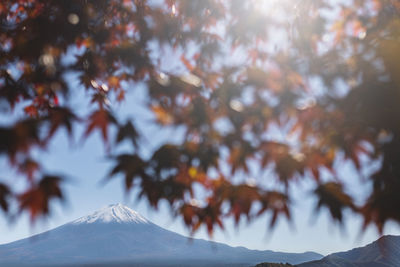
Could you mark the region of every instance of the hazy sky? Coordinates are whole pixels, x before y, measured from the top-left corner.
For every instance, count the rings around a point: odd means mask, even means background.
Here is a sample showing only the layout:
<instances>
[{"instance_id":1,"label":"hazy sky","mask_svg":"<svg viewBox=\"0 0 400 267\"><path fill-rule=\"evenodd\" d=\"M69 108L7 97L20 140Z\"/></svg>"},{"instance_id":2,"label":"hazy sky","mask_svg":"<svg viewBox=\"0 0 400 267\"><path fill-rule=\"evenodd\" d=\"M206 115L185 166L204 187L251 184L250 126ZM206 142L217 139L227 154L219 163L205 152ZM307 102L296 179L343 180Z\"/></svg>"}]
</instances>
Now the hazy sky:
<instances>
[{"instance_id":1,"label":"hazy sky","mask_svg":"<svg viewBox=\"0 0 400 267\"><path fill-rule=\"evenodd\" d=\"M186 235L189 233L179 218L173 219L166 204L162 204L158 211L151 209L145 201L136 202L134 192L126 196L123 187L123 179L117 177L105 184L101 183L110 169L111 163L105 156L105 149L97 132L85 141L81 140L83 127L75 128L75 136L71 143L63 131L57 134L46 152L39 153L39 158L45 166L46 171L64 174L70 179L65 185L67 201L64 206L53 202L53 213L49 219L38 221L32 226L26 214L18 218L16 222L10 223L1 214L0 219L1 234L0 243L5 243L20 239L58 226L99 209L105 205L121 202L134 209L150 220L164 228ZM261 217L249 225L244 219L237 229L231 220L226 220L226 231L216 231L213 240L225 243L234 246L243 246L253 249L294 252L313 251L325 254L348 249L369 243L379 237L377 231L372 227L368 228L366 232L360 235L361 219L348 213L344 227L339 226L331 221L326 211L322 210L318 216L314 216L315 199L307 195L307 191L297 190L304 185L300 182L292 188L295 199L295 204L292 211L294 216L291 224L284 220L280 220L273 231L268 230L268 215ZM140 104L146 99L141 90L135 90L136 93L129 93L126 103L117 106L115 110L118 115L133 117L146 137L145 141L155 146L161 142L176 138L175 133L168 131L160 131L156 128L144 126L151 120L151 116ZM17 174L9 169L6 162L3 158L0 162L0 177L7 180L13 179L13 183L22 183L23 179L19 179ZM79 112L83 114L87 111L82 108L90 97L84 93L80 93L71 98L71 105ZM355 177L351 166L345 164L340 166L343 174L347 176L348 180L359 179ZM393 223L387 225L385 233L400 234L400 227ZM208 239L206 232L202 229L195 237ZM8 120L5 118L0 118L0 123ZM71 81L76 81L76 77L71 77ZM82 92L85 90L76 90Z\"/></svg>"}]
</instances>

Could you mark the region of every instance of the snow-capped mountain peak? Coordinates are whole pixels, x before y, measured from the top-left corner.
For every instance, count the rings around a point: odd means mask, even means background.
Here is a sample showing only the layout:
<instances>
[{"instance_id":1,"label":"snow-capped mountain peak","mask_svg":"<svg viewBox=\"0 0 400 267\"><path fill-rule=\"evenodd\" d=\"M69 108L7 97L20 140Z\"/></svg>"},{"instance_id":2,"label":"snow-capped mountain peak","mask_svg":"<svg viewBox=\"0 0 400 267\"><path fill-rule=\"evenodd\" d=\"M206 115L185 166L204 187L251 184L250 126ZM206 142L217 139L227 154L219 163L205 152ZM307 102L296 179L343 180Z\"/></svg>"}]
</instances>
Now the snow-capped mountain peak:
<instances>
[{"instance_id":1,"label":"snow-capped mountain peak","mask_svg":"<svg viewBox=\"0 0 400 267\"><path fill-rule=\"evenodd\" d=\"M121 261L133 266L163 266L166 262L170 266L191 266L195 263L204 261L203 266L210 265L215 266L242 265L252 266L259 262L280 262L284 261L295 264L308 261L321 259L322 255L311 253L292 254L288 253L278 253L270 251L254 251L242 247L234 248L224 244L195 239L190 243L188 238L160 227L147 220L131 209L121 204L114 204L106 207L91 214L31 238L22 239L8 244L0 245L0 266L77 266L86 264L92 266L105 266L104 262L108 262L107 266L118 266Z\"/></svg>"},{"instance_id":2,"label":"snow-capped mountain peak","mask_svg":"<svg viewBox=\"0 0 400 267\"><path fill-rule=\"evenodd\" d=\"M72 224L79 224L100 222L101 223L128 223L147 224L150 222L135 211L124 205L119 203L117 204L113 204L105 207L89 215L80 218L72 222Z\"/></svg>"}]
</instances>

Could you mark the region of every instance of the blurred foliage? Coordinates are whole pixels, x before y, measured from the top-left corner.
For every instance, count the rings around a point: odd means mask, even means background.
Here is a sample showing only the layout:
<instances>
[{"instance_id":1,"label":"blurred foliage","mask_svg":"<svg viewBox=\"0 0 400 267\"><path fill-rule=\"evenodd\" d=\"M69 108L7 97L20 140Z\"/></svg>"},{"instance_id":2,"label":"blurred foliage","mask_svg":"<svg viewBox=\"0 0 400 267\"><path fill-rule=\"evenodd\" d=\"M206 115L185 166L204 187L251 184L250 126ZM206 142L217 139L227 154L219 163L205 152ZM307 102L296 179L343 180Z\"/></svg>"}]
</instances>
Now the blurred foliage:
<instances>
[{"instance_id":1,"label":"blurred foliage","mask_svg":"<svg viewBox=\"0 0 400 267\"><path fill-rule=\"evenodd\" d=\"M281 215L290 219L291 195L288 187L300 180L313 181L318 208L326 206L335 220L342 221L344 208L364 216L365 225L374 224L381 230L388 220L400 221L400 128L400 15L400 2L395 0L320 1L302 0L265 1L215 0L190 1L100 0L1 0L0 5L0 99L2 116L23 109L26 115L22 119L0 127L0 153L9 160L10 166L26 176L28 186L25 192L17 192L12 183L0 183L0 206L7 213L10 202L16 201L21 211L28 210L33 218L49 213L49 201L62 198L62 178L43 173L40 161L33 158L32 149L44 150L57 131L64 127L71 136L76 124L86 125L85 138L98 130L115 164L109 176L121 175L125 180L126 189L139 188L140 196L156 207L164 199L193 232L204 224L211 235L216 226L223 228L225 218L232 216L237 224L243 216L250 220L265 213L271 213L271 227ZM124 101L126 91L145 84L148 92L148 108L161 128L184 129L184 136L180 143L163 144L146 157L139 152L144 144L141 131L133 121L123 121L111 110L114 103ZM341 157L353 164L360 174L367 161L380 163L378 169L365 180L373 185L367 198L358 203L348 191L335 163ZM79 82L91 98L88 116L79 116L67 103L76 90L67 79L69 73L79 73ZM274 174L267 177L254 177L254 182L234 177L252 177L251 162L256 162L263 170L272 169ZM130 140L132 151L119 155L116 149L125 140ZM202 199L197 199L196 186L205 192ZM270 137L279 129L282 138ZM180 66L176 69L166 68L164 64ZM63 60L73 54L74 60ZM262 183L267 178L274 183Z\"/></svg>"}]
</instances>

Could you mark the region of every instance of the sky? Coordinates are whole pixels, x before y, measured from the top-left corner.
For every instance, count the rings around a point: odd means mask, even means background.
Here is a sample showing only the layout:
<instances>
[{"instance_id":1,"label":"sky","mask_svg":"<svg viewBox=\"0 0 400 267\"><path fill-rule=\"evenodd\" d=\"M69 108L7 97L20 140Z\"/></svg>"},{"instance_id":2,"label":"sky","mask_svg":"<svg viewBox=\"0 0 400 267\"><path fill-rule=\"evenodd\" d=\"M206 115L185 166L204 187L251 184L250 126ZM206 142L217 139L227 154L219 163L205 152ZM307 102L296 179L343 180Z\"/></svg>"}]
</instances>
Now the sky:
<instances>
[{"instance_id":1,"label":"sky","mask_svg":"<svg viewBox=\"0 0 400 267\"><path fill-rule=\"evenodd\" d=\"M123 179L117 177L104 183L106 175L109 171L112 163L106 156L106 150L99 134L95 133L83 142L83 126L77 126L74 131L74 136L71 141L64 131L58 132L51 142L46 151L36 153L48 173L64 174L67 178L64 186L66 199L64 203L52 203L52 212L50 217L31 223L27 214L23 214L13 222L0 213L0 245L51 229L93 212L109 204L122 203L137 211L151 221L166 229L188 236L189 232L180 218L174 218L167 204L162 201L158 210L154 210L143 200L137 201L135 189L128 194L124 191ZM343 225L339 225L331 220L327 211L323 209L316 215L315 210L316 199L311 196L307 190L302 190L308 186L301 183L293 185L294 204L292 210L292 221L279 220L274 229L268 229L269 214L262 216L250 223L244 219L236 227L231 219L225 220L226 230L216 230L211 238L203 228L193 237L213 240L235 246L244 246L251 249L295 252L314 251L325 255L365 245L377 239L379 235L375 227L368 227L363 233L361 218L347 212ZM148 124L153 118L143 105L147 98L142 88L135 86L134 90L129 90L126 101L113 107L119 117L132 117L145 137L144 141L155 147L164 142L178 141L180 135L170 130L163 130ZM77 82L77 76L71 75L68 79L72 87L78 88L68 104L78 113L85 116L89 112L86 108L90 97ZM357 177L352 164L344 164L340 166L341 176L346 177L351 190L361 194L359 184L363 182L361 177ZM6 159L0 157L0 178L11 182L23 188L23 178L10 168ZM384 230L384 234L400 234L400 228L398 224L389 221ZM0 117L0 126L21 115L15 114L11 117ZM165 61L166 67L171 68L171 60L167 57ZM163 51L171 57L175 57L171 51ZM125 87L134 87L126 83Z\"/></svg>"},{"instance_id":2,"label":"sky","mask_svg":"<svg viewBox=\"0 0 400 267\"><path fill-rule=\"evenodd\" d=\"M188 236L189 232L180 218L174 218L167 204L162 201L158 210L154 210L143 200L138 201L134 190L128 194L124 191L123 180L120 176L105 183L105 178L110 169L112 162L107 158L105 149L99 133L92 134L87 140L82 140L83 126L74 129L74 137L71 142L64 131L58 132L45 152L36 153L48 173L64 174L67 178L64 185L66 201L62 203L52 203L52 212L49 218L38 220L32 225L27 214L23 214L14 221L10 221L0 214L0 244L11 242L23 238L51 229L78 218L91 213L107 205L115 203L122 203L134 209L151 221L169 230ZM293 186L294 205L292 211L293 217L292 221L280 220L272 231L268 227L269 215L262 216L250 223L243 219L237 227L231 219L225 220L226 230L217 230L211 238L203 228L193 236L196 238L209 239L235 246L244 246L251 249L293 252L315 251L324 255L335 252L346 250L369 243L377 239L379 235L374 227L369 227L365 232L361 231L362 219L350 213L345 213L345 221L344 225L339 225L331 220L327 211L323 209L316 215L315 210L315 200L306 190L302 190L305 186L300 183ZM178 137L173 131L161 130L153 126L148 126L147 122L151 120L151 114L147 112L143 105L146 99L145 92L140 86L128 92L126 102L116 105L114 111L121 117L133 117L145 137L145 141L155 146L163 142L172 141ZM69 104L74 107L75 111L83 113L87 112L84 107L89 98L85 90L76 90L78 95L74 95ZM15 172L10 169L6 160L0 159L0 177L11 179L18 185L23 179ZM359 179L349 163L340 167L343 176ZM400 228L398 224L388 222L384 234L400 234ZM77 78L72 76L68 79L73 83ZM0 122L4 123L8 118L0 118Z\"/></svg>"}]
</instances>

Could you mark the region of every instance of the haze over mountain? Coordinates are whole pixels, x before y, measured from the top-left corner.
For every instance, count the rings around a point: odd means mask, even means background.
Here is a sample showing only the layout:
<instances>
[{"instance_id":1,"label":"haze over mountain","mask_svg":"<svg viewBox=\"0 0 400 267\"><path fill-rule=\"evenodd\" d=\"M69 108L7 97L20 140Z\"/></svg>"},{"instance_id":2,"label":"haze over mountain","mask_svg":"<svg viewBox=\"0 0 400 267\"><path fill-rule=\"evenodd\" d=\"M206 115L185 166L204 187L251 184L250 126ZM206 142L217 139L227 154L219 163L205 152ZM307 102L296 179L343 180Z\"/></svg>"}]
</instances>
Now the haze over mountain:
<instances>
[{"instance_id":1,"label":"haze over mountain","mask_svg":"<svg viewBox=\"0 0 400 267\"><path fill-rule=\"evenodd\" d=\"M122 204L114 204L100 210L54 229L31 237L0 246L0 265L12 264L53 265L59 264L63 265L67 264L88 263L96 264L101 263L139 263L167 265L179 262L185 266L195 265L214 266L221 264L235 266L249 266L261 262L288 262L294 264L321 259L322 255L313 252L299 253L283 253L279 252L252 250L242 247L231 247L225 244L198 239L192 239L164 229L152 223L136 212Z\"/></svg>"}]
</instances>

